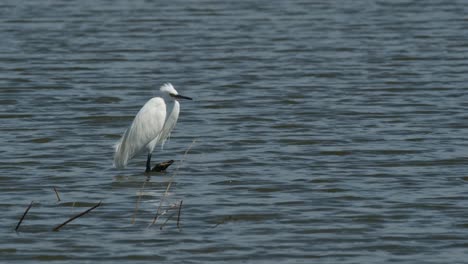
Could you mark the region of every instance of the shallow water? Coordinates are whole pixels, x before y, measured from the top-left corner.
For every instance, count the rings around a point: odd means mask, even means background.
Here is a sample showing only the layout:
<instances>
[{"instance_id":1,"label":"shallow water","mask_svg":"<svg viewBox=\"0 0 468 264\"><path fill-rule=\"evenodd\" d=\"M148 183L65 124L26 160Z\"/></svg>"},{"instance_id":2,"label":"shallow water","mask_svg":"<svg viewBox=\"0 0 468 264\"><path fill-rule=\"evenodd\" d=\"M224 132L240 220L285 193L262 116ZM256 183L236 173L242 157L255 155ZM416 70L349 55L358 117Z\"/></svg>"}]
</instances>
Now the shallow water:
<instances>
[{"instance_id":1,"label":"shallow water","mask_svg":"<svg viewBox=\"0 0 468 264\"><path fill-rule=\"evenodd\" d=\"M216 1L76 1L3 1L0 5L0 131L3 144L0 148L0 209L4 212L1 223L0 258L2 262L106 263L115 262L207 263L211 262L288 263L465 263L468 230L467 173L468 93L466 25L467 4L460 2L428 1L420 2L400 1L261 1L224 3ZM151 97L162 83L169 82L194 101L183 102L178 125L163 150L158 148L153 155L154 162L173 159L177 162L164 174L144 175L145 154L136 157L124 171L112 168L112 148L141 106ZM53 233L52 228L101 201L102 205ZM15 226L31 200L33 205L17 232ZM160 205L163 214L154 225L150 225ZM177 228L178 205L183 201ZM57 201L54 186L62 200Z\"/></svg>"}]
</instances>

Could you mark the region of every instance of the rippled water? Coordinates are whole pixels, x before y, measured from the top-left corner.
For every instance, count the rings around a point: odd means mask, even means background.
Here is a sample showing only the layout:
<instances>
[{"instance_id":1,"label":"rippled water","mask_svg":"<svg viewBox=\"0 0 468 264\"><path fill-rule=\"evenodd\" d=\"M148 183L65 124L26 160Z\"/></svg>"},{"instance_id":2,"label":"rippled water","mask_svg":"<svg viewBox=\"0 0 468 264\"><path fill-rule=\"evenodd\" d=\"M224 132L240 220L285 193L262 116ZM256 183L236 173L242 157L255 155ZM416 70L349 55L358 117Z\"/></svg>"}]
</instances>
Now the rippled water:
<instances>
[{"instance_id":1,"label":"rippled water","mask_svg":"<svg viewBox=\"0 0 468 264\"><path fill-rule=\"evenodd\" d=\"M108 263L118 261L126 262L201 263L215 262L238 263L464 263L467 258L468 213L467 190L468 74L467 7L464 1L169 1L6 1L0 3L0 156L0 207L2 211L0 253L1 262ZM140 108L163 83L169 81L195 101L183 102L179 123L163 151L156 149L153 161L177 160L167 173L144 176L145 154L138 156L125 171L112 168L112 147ZM52 228L101 201L102 205L53 233ZM35 202L16 233L14 229L30 201ZM150 226L160 205L161 217ZM179 201L183 201L177 228ZM62 200L57 201L54 186Z\"/></svg>"}]
</instances>

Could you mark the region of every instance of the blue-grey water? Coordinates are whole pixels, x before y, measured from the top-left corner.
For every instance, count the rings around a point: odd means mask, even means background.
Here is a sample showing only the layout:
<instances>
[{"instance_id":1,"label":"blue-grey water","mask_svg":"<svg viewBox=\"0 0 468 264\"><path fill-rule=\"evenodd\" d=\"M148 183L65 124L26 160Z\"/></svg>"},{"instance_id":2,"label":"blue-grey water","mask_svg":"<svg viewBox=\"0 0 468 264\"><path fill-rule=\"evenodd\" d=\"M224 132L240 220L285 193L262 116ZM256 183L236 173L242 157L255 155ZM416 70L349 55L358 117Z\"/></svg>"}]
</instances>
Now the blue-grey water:
<instances>
[{"instance_id":1,"label":"blue-grey water","mask_svg":"<svg viewBox=\"0 0 468 264\"><path fill-rule=\"evenodd\" d=\"M5 0L0 3L0 168L0 263L10 263L206 263L466 263L468 256L468 19L467 1L207 1L59 1L21 1ZM176 160L165 174L144 175L146 154L137 156L124 171L112 167L113 146L139 110L164 82L172 82L179 92L195 99L182 102L180 119L168 143L153 153L153 161ZM52 228L101 201L103 205L54 232ZM15 226L31 201L35 201L16 233ZM150 226L159 207L161 216Z\"/></svg>"}]
</instances>

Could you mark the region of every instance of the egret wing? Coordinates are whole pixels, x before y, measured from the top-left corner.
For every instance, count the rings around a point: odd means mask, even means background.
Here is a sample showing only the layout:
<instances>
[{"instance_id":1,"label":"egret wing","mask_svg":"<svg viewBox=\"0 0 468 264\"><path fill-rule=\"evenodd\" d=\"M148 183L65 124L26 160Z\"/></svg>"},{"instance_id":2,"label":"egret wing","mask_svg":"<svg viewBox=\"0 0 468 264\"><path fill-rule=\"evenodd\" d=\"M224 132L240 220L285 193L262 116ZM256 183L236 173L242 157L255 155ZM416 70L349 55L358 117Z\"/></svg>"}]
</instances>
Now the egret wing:
<instances>
[{"instance_id":1,"label":"egret wing","mask_svg":"<svg viewBox=\"0 0 468 264\"><path fill-rule=\"evenodd\" d=\"M126 131L115 147L114 166L117 168L124 168L130 159L131 159L137 154L145 149L145 148L151 141L159 138L164 126L166 115L166 105L163 99L158 97L149 100L140 110L133 121L132 125Z\"/></svg>"}]
</instances>

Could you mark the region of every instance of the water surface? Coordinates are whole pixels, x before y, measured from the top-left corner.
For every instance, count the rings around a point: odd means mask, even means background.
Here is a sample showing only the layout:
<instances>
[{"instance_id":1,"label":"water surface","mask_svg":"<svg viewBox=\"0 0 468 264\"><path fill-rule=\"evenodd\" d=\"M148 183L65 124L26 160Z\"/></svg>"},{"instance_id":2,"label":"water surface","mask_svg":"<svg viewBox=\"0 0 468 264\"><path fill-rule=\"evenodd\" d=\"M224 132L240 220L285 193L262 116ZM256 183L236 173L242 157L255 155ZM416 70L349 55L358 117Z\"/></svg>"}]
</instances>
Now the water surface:
<instances>
[{"instance_id":1,"label":"water surface","mask_svg":"<svg viewBox=\"0 0 468 264\"><path fill-rule=\"evenodd\" d=\"M468 229L467 180L468 84L467 8L463 1L448 3L441 1L256 1L225 2L205 1L3 1L0 5L0 157L0 209L4 212L1 224L0 257L1 262L109 263L120 262L205 263L215 262L232 263L465 263ZM112 168L113 145L132 121L134 115L164 82L172 82L179 92L195 99L182 103L180 119L170 141L152 155L154 162L175 158L176 162L165 174L144 175L145 154L136 157L124 171ZM101 201L102 206L53 233L53 227ZM13 230L30 201L35 201L18 232ZM150 225L160 205L163 214L154 225ZM183 203L177 228L178 204ZM54 186L62 199L57 201Z\"/></svg>"}]
</instances>

